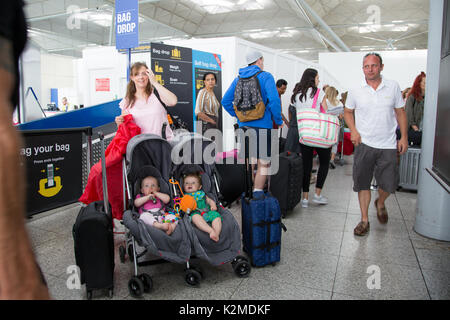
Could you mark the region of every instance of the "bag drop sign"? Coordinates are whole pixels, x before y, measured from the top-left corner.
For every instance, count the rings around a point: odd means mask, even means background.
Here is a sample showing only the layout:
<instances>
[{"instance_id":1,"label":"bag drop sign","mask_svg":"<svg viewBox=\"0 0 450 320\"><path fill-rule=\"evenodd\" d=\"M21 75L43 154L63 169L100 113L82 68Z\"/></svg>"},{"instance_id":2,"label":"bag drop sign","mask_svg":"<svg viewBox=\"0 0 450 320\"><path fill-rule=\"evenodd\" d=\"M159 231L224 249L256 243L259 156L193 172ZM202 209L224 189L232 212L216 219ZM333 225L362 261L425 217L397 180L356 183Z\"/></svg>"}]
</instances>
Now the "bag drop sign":
<instances>
[{"instance_id":1,"label":"bag drop sign","mask_svg":"<svg viewBox=\"0 0 450 320\"><path fill-rule=\"evenodd\" d=\"M131 33L135 32L136 27L137 27L136 23L132 21L132 17L131 12L124 12L126 13L121 13L117 14L116 20L117 22L117 32L118 34Z\"/></svg>"},{"instance_id":2,"label":"bag drop sign","mask_svg":"<svg viewBox=\"0 0 450 320\"><path fill-rule=\"evenodd\" d=\"M116 23L116 49L127 49L137 47L139 46L139 9L138 0L115 0L116 9L116 13L115 17Z\"/></svg>"}]
</instances>

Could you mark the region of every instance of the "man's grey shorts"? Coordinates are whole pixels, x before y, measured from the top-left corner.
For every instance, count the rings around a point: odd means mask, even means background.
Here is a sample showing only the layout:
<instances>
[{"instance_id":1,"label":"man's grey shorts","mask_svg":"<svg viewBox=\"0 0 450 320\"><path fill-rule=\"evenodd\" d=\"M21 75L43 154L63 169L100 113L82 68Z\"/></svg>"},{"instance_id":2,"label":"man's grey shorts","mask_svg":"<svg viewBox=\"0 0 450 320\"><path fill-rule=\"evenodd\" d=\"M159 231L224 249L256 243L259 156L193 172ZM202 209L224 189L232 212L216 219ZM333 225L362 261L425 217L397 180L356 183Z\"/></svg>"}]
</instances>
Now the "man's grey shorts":
<instances>
[{"instance_id":1,"label":"man's grey shorts","mask_svg":"<svg viewBox=\"0 0 450 320\"><path fill-rule=\"evenodd\" d=\"M389 193L393 193L397 190L398 178L397 151L396 149L379 149L370 147L364 144L361 144L355 147L353 168L353 180L354 184L353 189L356 193L363 190L370 190L371 182L374 175L379 188Z\"/></svg>"}]
</instances>

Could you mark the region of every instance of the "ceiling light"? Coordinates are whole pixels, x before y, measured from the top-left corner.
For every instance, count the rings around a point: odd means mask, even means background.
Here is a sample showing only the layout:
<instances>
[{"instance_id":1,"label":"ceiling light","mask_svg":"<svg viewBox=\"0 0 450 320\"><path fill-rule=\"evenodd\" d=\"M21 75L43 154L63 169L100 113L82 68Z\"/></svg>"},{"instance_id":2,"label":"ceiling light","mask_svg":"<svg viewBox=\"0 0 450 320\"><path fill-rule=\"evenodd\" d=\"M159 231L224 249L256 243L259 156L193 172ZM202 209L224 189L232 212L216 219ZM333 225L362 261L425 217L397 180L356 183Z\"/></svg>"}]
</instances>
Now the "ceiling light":
<instances>
[{"instance_id":1,"label":"ceiling light","mask_svg":"<svg viewBox=\"0 0 450 320\"><path fill-rule=\"evenodd\" d=\"M112 13L110 12L84 12L82 13L76 13L73 18L76 19L82 20L96 24L103 27L111 27L112 19ZM139 17L139 23L143 23L145 20L141 17Z\"/></svg>"},{"instance_id":2,"label":"ceiling light","mask_svg":"<svg viewBox=\"0 0 450 320\"><path fill-rule=\"evenodd\" d=\"M359 27L358 29L359 33L371 33L380 31L381 27L380 25L374 25L376 24L365 27Z\"/></svg>"},{"instance_id":3,"label":"ceiling light","mask_svg":"<svg viewBox=\"0 0 450 320\"><path fill-rule=\"evenodd\" d=\"M230 9L225 7L215 6L206 6L204 7L203 7L208 13L213 14L227 13L233 11Z\"/></svg>"},{"instance_id":4,"label":"ceiling light","mask_svg":"<svg viewBox=\"0 0 450 320\"><path fill-rule=\"evenodd\" d=\"M225 13L235 11L241 11L260 10L265 8L264 4L270 0L188 0L199 6L209 13L214 14Z\"/></svg>"},{"instance_id":5,"label":"ceiling light","mask_svg":"<svg viewBox=\"0 0 450 320\"><path fill-rule=\"evenodd\" d=\"M285 31L280 31L280 32L278 36L284 38L286 38L293 37L299 33L299 31L297 30L283 30Z\"/></svg>"},{"instance_id":6,"label":"ceiling light","mask_svg":"<svg viewBox=\"0 0 450 320\"><path fill-rule=\"evenodd\" d=\"M253 39L259 39L272 38L279 32L277 31L263 31L265 32L261 32L248 34L249 37Z\"/></svg>"}]
</instances>

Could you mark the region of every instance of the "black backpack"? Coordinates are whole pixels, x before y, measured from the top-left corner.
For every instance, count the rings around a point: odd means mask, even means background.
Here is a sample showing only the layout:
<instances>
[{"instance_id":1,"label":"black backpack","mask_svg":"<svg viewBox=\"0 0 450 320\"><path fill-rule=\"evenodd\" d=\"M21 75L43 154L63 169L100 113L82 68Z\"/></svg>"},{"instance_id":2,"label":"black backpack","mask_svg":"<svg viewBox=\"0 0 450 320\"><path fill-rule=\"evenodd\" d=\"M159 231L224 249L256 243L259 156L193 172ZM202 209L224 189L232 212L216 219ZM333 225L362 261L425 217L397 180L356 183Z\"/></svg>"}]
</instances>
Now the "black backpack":
<instances>
[{"instance_id":1,"label":"black backpack","mask_svg":"<svg viewBox=\"0 0 450 320\"><path fill-rule=\"evenodd\" d=\"M260 119L264 116L265 110L265 105L262 97L260 84L257 77L262 71L260 71L251 77L247 78L241 78L240 76L235 89L234 95L233 106L236 114L240 122L244 122L256 120Z\"/></svg>"}]
</instances>

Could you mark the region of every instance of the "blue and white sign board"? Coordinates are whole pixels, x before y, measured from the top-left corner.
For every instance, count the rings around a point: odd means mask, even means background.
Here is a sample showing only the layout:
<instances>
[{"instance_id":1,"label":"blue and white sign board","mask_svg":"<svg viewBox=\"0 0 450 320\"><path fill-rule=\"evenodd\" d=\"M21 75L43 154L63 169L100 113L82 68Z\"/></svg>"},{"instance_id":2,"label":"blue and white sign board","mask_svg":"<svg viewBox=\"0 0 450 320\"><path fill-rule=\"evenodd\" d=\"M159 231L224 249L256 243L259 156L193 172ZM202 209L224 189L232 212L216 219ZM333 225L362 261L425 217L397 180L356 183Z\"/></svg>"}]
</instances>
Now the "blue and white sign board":
<instances>
[{"instance_id":1,"label":"blue and white sign board","mask_svg":"<svg viewBox=\"0 0 450 320\"><path fill-rule=\"evenodd\" d=\"M116 23L116 50L134 48L139 46L139 9L138 0L115 0L116 9L115 17Z\"/></svg>"}]
</instances>

